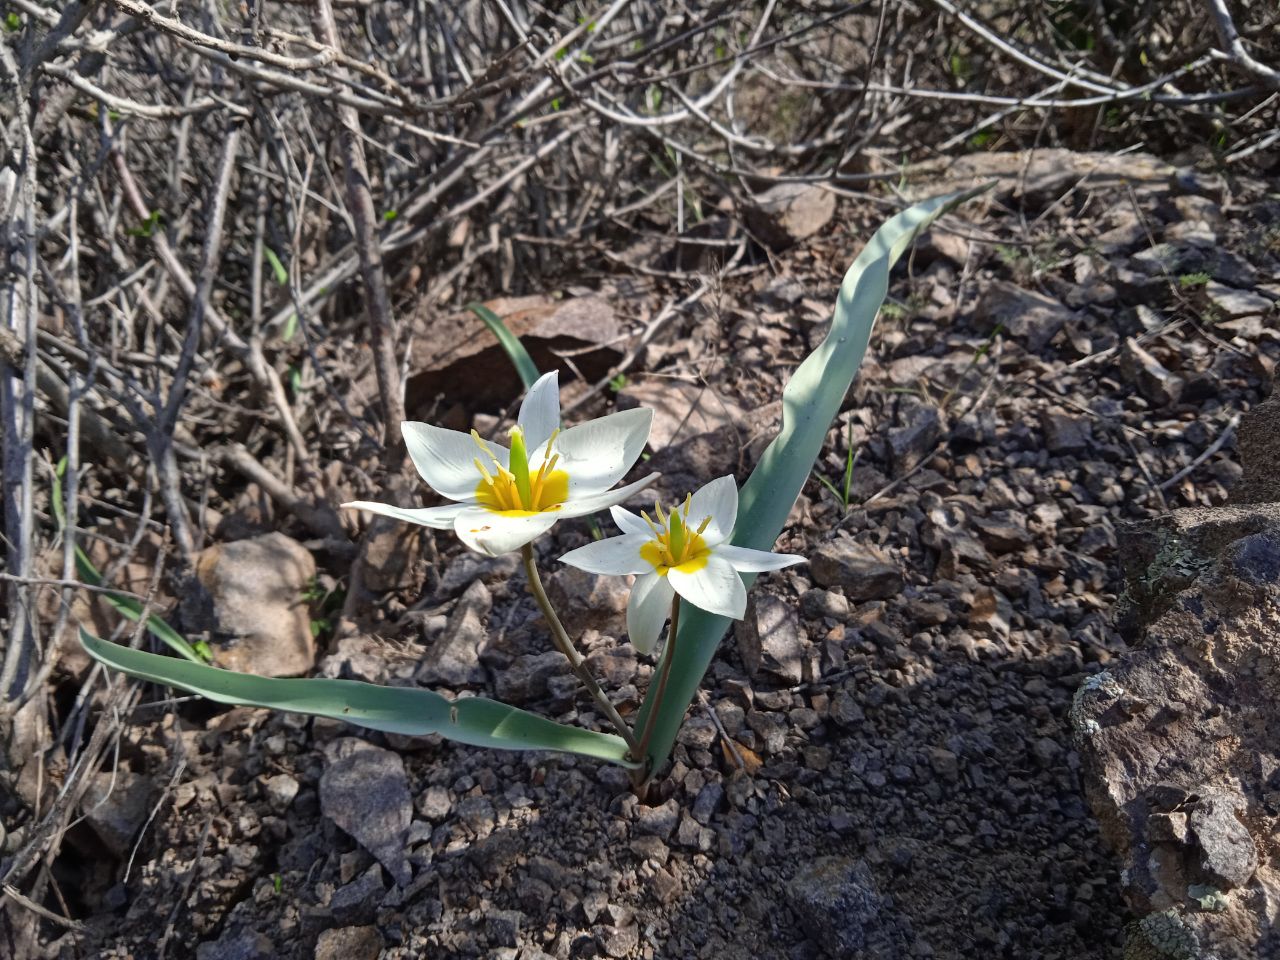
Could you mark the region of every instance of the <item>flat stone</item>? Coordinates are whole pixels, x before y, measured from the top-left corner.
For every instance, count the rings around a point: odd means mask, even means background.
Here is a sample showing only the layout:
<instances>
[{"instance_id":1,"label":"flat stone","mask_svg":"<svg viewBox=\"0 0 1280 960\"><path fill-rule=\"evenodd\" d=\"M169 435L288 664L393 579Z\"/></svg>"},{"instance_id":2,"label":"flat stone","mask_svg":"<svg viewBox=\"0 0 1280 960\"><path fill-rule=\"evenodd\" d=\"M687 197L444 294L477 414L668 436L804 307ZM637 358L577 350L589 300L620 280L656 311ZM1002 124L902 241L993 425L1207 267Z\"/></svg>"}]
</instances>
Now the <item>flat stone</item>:
<instances>
[{"instance_id":1,"label":"flat stone","mask_svg":"<svg viewBox=\"0 0 1280 960\"><path fill-rule=\"evenodd\" d=\"M967 570L986 570L991 567L992 559L989 553L979 540L969 534L956 530L950 530L941 538L937 574L944 579L954 579Z\"/></svg>"},{"instance_id":2,"label":"flat stone","mask_svg":"<svg viewBox=\"0 0 1280 960\"><path fill-rule=\"evenodd\" d=\"M130 855L136 836L150 814L155 786L149 777L118 768L114 773L109 771L96 774L92 778L81 805L86 821L110 851L118 858L125 859Z\"/></svg>"},{"instance_id":3,"label":"flat stone","mask_svg":"<svg viewBox=\"0 0 1280 960\"><path fill-rule=\"evenodd\" d=\"M1125 377L1134 384L1146 399L1160 407L1167 407L1177 404L1185 387L1185 380L1167 369L1151 354L1132 339L1127 339L1120 348L1120 368Z\"/></svg>"},{"instance_id":4,"label":"flat stone","mask_svg":"<svg viewBox=\"0 0 1280 960\"><path fill-rule=\"evenodd\" d=\"M805 592L801 598L801 610L806 617L817 619L827 617L840 621L844 621L848 619L850 611L848 600L842 593L834 590L813 589Z\"/></svg>"},{"instance_id":5,"label":"flat stone","mask_svg":"<svg viewBox=\"0 0 1280 960\"><path fill-rule=\"evenodd\" d=\"M571 634L578 635L590 629L612 635L619 635L625 632L625 613L630 591L625 578L589 573L574 567L563 566L546 579L546 588L553 607Z\"/></svg>"},{"instance_id":6,"label":"flat stone","mask_svg":"<svg viewBox=\"0 0 1280 960\"><path fill-rule=\"evenodd\" d=\"M461 430L468 425L470 416L479 411L492 412L504 408L523 392L519 376L493 334L475 313L466 309L447 314L424 302L408 322L414 333L407 368L413 372L405 383L405 407L415 420L434 407L441 396L457 405L431 420ZM571 350L574 367L590 381L602 377L621 357L626 340L607 290L596 296L555 296L544 293L492 299L484 303L525 346L540 371L560 369L562 386L575 374L556 353Z\"/></svg>"},{"instance_id":7,"label":"flat stone","mask_svg":"<svg viewBox=\"0 0 1280 960\"><path fill-rule=\"evenodd\" d=\"M420 557L422 528L412 524L395 522L387 524L371 524L368 532L361 544L362 575L364 586L373 592L384 592L402 589L413 585L413 571Z\"/></svg>"},{"instance_id":8,"label":"flat stone","mask_svg":"<svg viewBox=\"0 0 1280 960\"><path fill-rule=\"evenodd\" d=\"M484 621L492 607L492 596L482 581L477 580L466 589L455 605L444 631L427 653L418 675L419 681L428 686L441 685L456 687L482 683L487 678L480 661L480 651L487 644L488 634Z\"/></svg>"},{"instance_id":9,"label":"flat stone","mask_svg":"<svg viewBox=\"0 0 1280 960\"><path fill-rule=\"evenodd\" d=\"M495 692L498 700L515 705L523 705L548 696L548 683L552 678L568 674L569 668L564 656L558 651L553 650L535 654L519 656L507 667L495 674Z\"/></svg>"},{"instance_id":10,"label":"flat stone","mask_svg":"<svg viewBox=\"0 0 1280 960\"><path fill-rule=\"evenodd\" d=\"M1223 319L1230 319L1267 314L1273 308L1273 302L1267 297L1252 291L1236 289L1211 280L1204 288L1204 292L1210 303Z\"/></svg>"},{"instance_id":11,"label":"flat stone","mask_svg":"<svg viewBox=\"0 0 1280 960\"><path fill-rule=\"evenodd\" d=\"M644 407L652 410L654 415L648 443L653 449L663 449L692 437L715 432L723 428L740 428L747 416L740 406L706 385L667 378L647 378L628 383L617 394L618 409Z\"/></svg>"},{"instance_id":12,"label":"flat stone","mask_svg":"<svg viewBox=\"0 0 1280 960\"><path fill-rule=\"evenodd\" d=\"M352 926L323 931L317 940L315 952L315 960L377 960L383 946L383 941L375 926Z\"/></svg>"},{"instance_id":13,"label":"flat stone","mask_svg":"<svg viewBox=\"0 0 1280 960\"><path fill-rule=\"evenodd\" d=\"M763 672L773 675L791 686L803 681L803 664L806 647L806 641L795 606L770 594L754 591L749 595L747 608L744 618L735 624L735 634L739 652L750 675L754 678Z\"/></svg>"},{"instance_id":14,"label":"flat stone","mask_svg":"<svg viewBox=\"0 0 1280 960\"><path fill-rule=\"evenodd\" d=\"M980 586L974 593L974 598L969 611L969 626L976 628L975 632L988 632L1001 638L1007 638L1010 632L1013 615L1013 607L1004 595L990 587Z\"/></svg>"},{"instance_id":15,"label":"flat stone","mask_svg":"<svg viewBox=\"0 0 1280 960\"><path fill-rule=\"evenodd\" d=\"M817 233L831 221L835 213L836 201L835 194L814 184L780 183L751 199L746 211L746 221L749 229L761 242L775 250L781 250Z\"/></svg>"},{"instance_id":16,"label":"flat stone","mask_svg":"<svg viewBox=\"0 0 1280 960\"><path fill-rule=\"evenodd\" d=\"M374 864L353 880L335 891L329 903L329 908L333 916L341 924L357 924L366 923L373 919L378 904L387 893L382 877L382 868Z\"/></svg>"},{"instance_id":17,"label":"flat stone","mask_svg":"<svg viewBox=\"0 0 1280 960\"><path fill-rule=\"evenodd\" d=\"M280 813L284 812L289 807L299 790L299 782L286 772L266 778L263 782L263 791L273 811Z\"/></svg>"},{"instance_id":18,"label":"flat stone","mask_svg":"<svg viewBox=\"0 0 1280 960\"><path fill-rule=\"evenodd\" d=\"M665 841L669 840L679 820L680 808L675 800L671 799L658 806L641 805L636 808L635 818L635 831L640 834L655 836Z\"/></svg>"},{"instance_id":19,"label":"flat stone","mask_svg":"<svg viewBox=\"0 0 1280 960\"><path fill-rule=\"evenodd\" d=\"M891 429L888 434L889 455L894 475L900 476L912 470L931 454L945 434L938 411L932 407L920 407L914 411L908 425Z\"/></svg>"},{"instance_id":20,"label":"flat stone","mask_svg":"<svg viewBox=\"0 0 1280 960\"><path fill-rule=\"evenodd\" d=\"M304 595L316 575L316 564L310 552L296 541L278 532L263 536L210 546L195 556L195 575L211 599L217 632L212 645L214 663L229 670L273 677L301 675L314 666L315 649L309 605Z\"/></svg>"},{"instance_id":21,"label":"flat stone","mask_svg":"<svg viewBox=\"0 0 1280 960\"><path fill-rule=\"evenodd\" d=\"M518 946L521 927L524 922L524 914L516 910L493 910L488 912L485 918L485 926L490 943L502 947L514 947Z\"/></svg>"},{"instance_id":22,"label":"flat stone","mask_svg":"<svg viewBox=\"0 0 1280 960\"><path fill-rule=\"evenodd\" d=\"M1248 830L1236 814L1246 806L1243 797L1215 793L1201 798L1190 811L1188 825L1200 850L1201 858L1200 864L1211 881L1227 889L1244 886L1254 874L1259 864L1257 848Z\"/></svg>"},{"instance_id":23,"label":"flat stone","mask_svg":"<svg viewBox=\"0 0 1280 960\"><path fill-rule=\"evenodd\" d=\"M1092 442L1092 427L1088 418L1051 410L1042 410L1040 414L1040 425L1045 438L1045 445L1050 453L1057 455L1080 453L1089 448Z\"/></svg>"},{"instance_id":24,"label":"flat stone","mask_svg":"<svg viewBox=\"0 0 1280 960\"><path fill-rule=\"evenodd\" d=\"M265 935L257 931L244 929L233 929L226 932L215 941L200 944L196 951L196 960L274 960L278 955L270 939Z\"/></svg>"},{"instance_id":25,"label":"flat stone","mask_svg":"<svg viewBox=\"0 0 1280 960\"><path fill-rule=\"evenodd\" d=\"M905 581L901 569L879 548L862 544L850 538L842 536L822 544L810 557L810 570L814 580L824 587L841 586L848 602L859 603L870 600L888 599L898 595L902 591Z\"/></svg>"},{"instance_id":26,"label":"flat stone","mask_svg":"<svg viewBox=\"0 0 1280 960\"><path fill-rule=\"evenodd\" d=\"M342 738L326 747L327 764L320 781L320 800L322 813L382 863L400 885L406 885L410 878L405 847L413 810L404 763L399 755L355 738Z\"/></svg>"},{"instance_id":27,"label":"flat stone","mask_svg":"<svg viewBox=\"0 0 1280 960\"><path fill-rule=\"evenodd\" d=\"M477 580L487 584L512 579L520 568L519 553L511 553L493 557L467 551L453 558L442 573L435 596L436 602L442 602L460 594Z\"/></svg>"},{"instance_id":28,"label":"flat stone","mask_svg":"<svg viewBox=\"0 0 1280 960\"><path fill-rule=\"evenodd\" d=\"M636 654L633 647L627 644L618 648L592 651L586 658L586 666L596 678L610 690L616 690L634 680L638 666Z\"/></svg>"},{"instance_id":29,"label":"flat stone","mask_svg":"<svg viewBox=\"0 0 1280 960\"><path fill-rule=\"evenodd\" d=\"M827 957L884 960L909 956L907 932L894 916L891 902L878 893L869 868L863 861L841 856L824 856L800 865L786 890L787 899L807 935Z\"/></svg>"},{"instance_id":30,"label":"flat stone","mask_svg":"<svg viewBox=\"0 0 1280 960\"><path fill-rule=\"evenodd\" d=\"M985 517L974 518L971 522L984 546L990 551L1000 554L1021 550L1030 545L1032 539L1021 516L1008 511L1000 511Z\"/></svg>"},{"instance_id":31,"label":"flat stone","mask_svg":"<svg viewBox=\"0 0 1280 960\"><path fill-rule=\"evenodd\" d=\"M1001 324L1011 337L1019 341L1029 352L1037 353L1044 349L1065 325L1075 320L1076 314L1061 303L1037 292L1026 290L1010 282L997 280L991 283L983 293L976 307L977 316L993 324Z\"/></svg>"},{"instance_id":32,"label":"flat stone","mask_svg":"<svg viewBox=\"0 0 1280 960\"><path fill-rule=\"evenodd\" d=\"M616 958L628 958L634 955L639 943L639 929L633 924L623 926L604 925L594 930L597 942L606 956Z\"/></svg>"},{"instance_id":33,"label":"flat stone","mask_svg":"<svg viewBox=\"0 0 1280 960\"><path fill-rule=\"evenodd\" d=\"M432 822L439 822L447 816L452 808L452 802L448 791L442 786L436 785L430 787L418 797L416 805L421 816Z\"/></svg>"}]
</instances>

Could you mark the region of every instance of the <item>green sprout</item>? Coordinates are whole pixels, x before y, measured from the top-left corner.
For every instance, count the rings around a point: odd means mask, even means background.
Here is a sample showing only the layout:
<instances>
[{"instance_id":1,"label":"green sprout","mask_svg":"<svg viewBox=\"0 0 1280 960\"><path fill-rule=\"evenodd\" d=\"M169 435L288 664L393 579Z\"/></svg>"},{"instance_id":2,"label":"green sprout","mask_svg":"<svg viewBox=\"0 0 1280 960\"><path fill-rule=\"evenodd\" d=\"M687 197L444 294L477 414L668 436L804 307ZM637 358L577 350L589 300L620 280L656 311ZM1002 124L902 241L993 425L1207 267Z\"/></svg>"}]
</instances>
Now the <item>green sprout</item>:
<instances>
[{"instance_id":1,"label":"green sprout","mask_svg":"<svg viewBox=\"0 0 1280 960\"><path fill-rule=\"evenodd\" d=\"M126 231L128 235L138 237L149 238L153 236L157 230L161 228L163 215L161 211L157 210L153 210L139 226L131 228Z\"/></svg>"},{"instance_id":2,"label":"green sprout","mask_svg":"<svg viewBox=\"0 0 1280 960\"><path fill-rule=\"evenodd\" d=\"M270 266L277 284L283 286L288 285L288 273L282 262L276 253L269 246L263 245L263 256Z\"/></svg>"},{"instance_id":3,"label":"green sprout","mask_svg":"<svg viewBox=\"0 0 1280 960\"><path fill-rule=\"evenodd\" d=\"M850 496L853 472L856 461L852 436L852 419L846 421L846 441L847 451L842 483L839 488L830 480L815 470L813 475L832 493L841 504L843 510L847 512L850 504Z\"/></svg>"}]
</instances>

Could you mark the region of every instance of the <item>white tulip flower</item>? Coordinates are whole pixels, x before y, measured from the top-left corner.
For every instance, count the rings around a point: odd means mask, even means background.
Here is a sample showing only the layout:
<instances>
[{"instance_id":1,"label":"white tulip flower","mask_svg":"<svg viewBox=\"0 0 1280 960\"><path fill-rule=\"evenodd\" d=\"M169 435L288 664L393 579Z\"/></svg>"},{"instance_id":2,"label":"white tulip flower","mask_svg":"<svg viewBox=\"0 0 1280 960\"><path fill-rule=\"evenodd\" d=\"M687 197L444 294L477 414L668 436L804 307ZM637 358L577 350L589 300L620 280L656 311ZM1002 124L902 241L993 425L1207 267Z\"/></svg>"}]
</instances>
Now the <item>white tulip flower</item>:
<instances>
[{"instance_id":1,"label":"white tulip flower","mask_svg":"<svg viewBox=\"0 0 1280 960\"><path fill-rule=\"evenodd\" d=\"M475 430L467 434L419 422L404 422L401 430L418 474L439 494L457 503L427 508L406 508L362 500L343 505L439 529L452 528L469 548L493 556L521 548L552 527L557 520L588 515L620 503L657 479L656 473L621 488L611 490L638 459L648 439L653 411L642 408L618 412L561 431L557 372L542 375L530 388L519 410L517 424L508 432L509 446L483 440Z\"/></svg>"},{"instance_id":2,"label":"white tulip flower","mask_svg":"<svg viewBox=\"0 0 1280 960\"><path fill-rule=\"evenodd\" d=\"M712 613L740 620L745 615L746 590L739 573L755 573L780 569L805 560L801 555L777 554L728 544L736 522L739 494L733 476L724 476L708 483L675 508L664 512L660 504L655 504L655 517L642 513L639 517L615 505L610 512L623 535L587 544L560 557L563 562L588 572L609 575L637 575L627 606L627 625L631 642L642 654L653 651L676 594L690 603Z\"/></svg>"}]
</instances>

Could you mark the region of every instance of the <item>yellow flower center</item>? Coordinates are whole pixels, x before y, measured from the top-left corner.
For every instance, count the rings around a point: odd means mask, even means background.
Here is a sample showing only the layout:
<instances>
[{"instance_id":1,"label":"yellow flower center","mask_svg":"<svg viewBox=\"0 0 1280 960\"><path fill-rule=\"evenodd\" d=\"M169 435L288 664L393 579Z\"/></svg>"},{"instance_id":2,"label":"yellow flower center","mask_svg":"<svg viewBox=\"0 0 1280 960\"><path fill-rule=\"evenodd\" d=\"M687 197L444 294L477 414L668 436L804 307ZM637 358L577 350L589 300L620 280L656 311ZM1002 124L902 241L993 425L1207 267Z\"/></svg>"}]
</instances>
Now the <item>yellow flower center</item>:
<instances>
[{"instance_id":1,"label":"yellow flower center","mask_svg":"<svg viewBox=\"0 0 1280 960\"><path fill-rule=\"evenodd\" d=\"M474 441L491 463L492 472L478 456L474 462L481 476L476 488L475 498L481 505L494 512L521 515L530 515L559 509L568 497L569 477L566 471L555 469L559 456L550 454L557 431L548 439L541 464L536 472L531 472L523 430L515 425L509 433L511 447L508 464L504 467L475 430L471 431Z\"/></svg>"},{"instance_id":2,"label":"yellow flower center","mask_svg":"<svg viewBox=\"0 0 1280 960\"><path fill-rule=\"evenodd\" d=\"M696 529L691 529L688 517L691 501L688 495L682 505L664 514L660 503L655 502L656 523L647 513L642 512L642 516L655 537L640 548L641 557L653 566L659 576L665 576L672 567L684 573L693 573L705 566L711 552L701 535L712 520L710 516L703 518Z\"/></svg>"}]
</instances>

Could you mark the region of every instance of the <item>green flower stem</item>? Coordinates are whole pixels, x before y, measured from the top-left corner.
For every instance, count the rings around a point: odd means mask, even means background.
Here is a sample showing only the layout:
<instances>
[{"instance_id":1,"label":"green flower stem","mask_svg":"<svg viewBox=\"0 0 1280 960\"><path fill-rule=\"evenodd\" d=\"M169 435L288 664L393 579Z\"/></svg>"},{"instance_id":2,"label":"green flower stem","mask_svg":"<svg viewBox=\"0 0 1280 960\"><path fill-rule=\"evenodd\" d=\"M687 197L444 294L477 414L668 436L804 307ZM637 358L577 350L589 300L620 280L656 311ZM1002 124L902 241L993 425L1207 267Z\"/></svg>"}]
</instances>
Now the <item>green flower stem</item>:
<instances>
[{"instance_id":1,"label":"green flower stem","mask_svg":"<svg viewBox=\"0 0 1280 960\"><path fill-rule=\"evenodd\" d=\"M532 544L525 544L521 552L530 591L548 623L554 644L569 662L572 672L584 685L599 707L614 725L618 733L627 744L631 758L640 758L644 756L643 748L638 745L631 730L586 667L584 660L578 652L553 608L543 586L536 564Z\"/></svg>"},{"instance_id":2,"label":"green flower stem","mask_svg":"<svg viewBox=\"0 0 1280 960\"><path fill-rule=\"evenodd\" d=\"M640 743L638 758L642 759L646 756L655 725L655 721L660 712L664 693L668 682L674 658L676 639L679 626L680 596L673 596L667 643L664 651L660 674L654 696L652 707L649 712L641 738ZM636 787L642 786L652 771L647 764L643 771L635 771Z\"/></svg>"}]
</instances>

